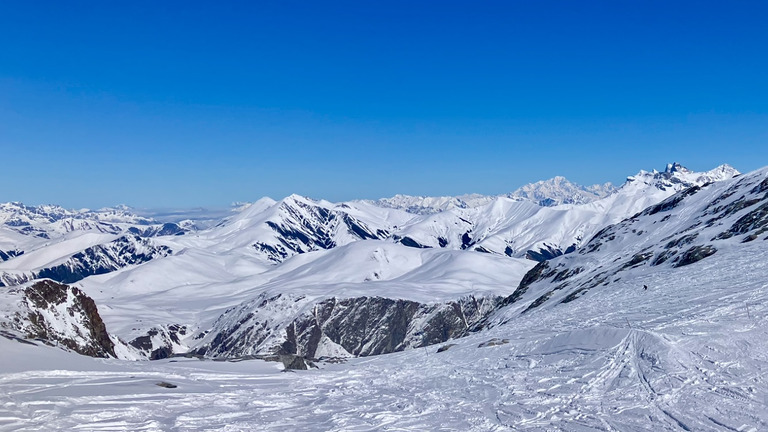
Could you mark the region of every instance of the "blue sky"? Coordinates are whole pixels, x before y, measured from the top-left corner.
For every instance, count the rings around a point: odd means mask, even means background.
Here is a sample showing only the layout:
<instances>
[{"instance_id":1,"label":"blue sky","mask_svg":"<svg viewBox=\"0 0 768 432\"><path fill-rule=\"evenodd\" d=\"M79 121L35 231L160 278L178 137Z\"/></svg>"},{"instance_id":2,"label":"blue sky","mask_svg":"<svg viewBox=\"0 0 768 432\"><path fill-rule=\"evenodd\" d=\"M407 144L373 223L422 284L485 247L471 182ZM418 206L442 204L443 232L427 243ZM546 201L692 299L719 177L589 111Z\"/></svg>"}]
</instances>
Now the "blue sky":
<instances>
[{"instance_id":1,"label":"blue sky","mask_svg":"<svg viewBox=\"0 0 768 432\"><path fill-rule=\"evenodd\" d=\"M768 164L768 2L571 1L411 2L391 1L309 2L80 2L6 1L0 3L0 152L3 170L0 201L16 200L31 204L55 203L70 207L97 207L122 203L142 207L216 206L268 196L278 198L294 193L332 200L389 196L398 193L428 195L507 192L529 182L561 175L583 184L622 180L640 169L662 169L667 162L678 161L692 169L705 170L726 162L745 172Z\"/></svg>"}]
</instances>

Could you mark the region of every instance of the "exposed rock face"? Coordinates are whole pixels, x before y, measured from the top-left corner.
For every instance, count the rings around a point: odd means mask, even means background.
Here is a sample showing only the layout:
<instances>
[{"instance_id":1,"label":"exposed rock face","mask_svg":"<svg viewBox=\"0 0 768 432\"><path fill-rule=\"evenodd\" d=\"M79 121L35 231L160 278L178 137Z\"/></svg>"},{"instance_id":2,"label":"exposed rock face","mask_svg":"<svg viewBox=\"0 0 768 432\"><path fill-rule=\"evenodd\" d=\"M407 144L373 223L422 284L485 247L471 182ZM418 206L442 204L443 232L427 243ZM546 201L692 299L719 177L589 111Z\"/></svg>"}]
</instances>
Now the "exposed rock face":
<instances>
[{"instance_id":1,"label":"exposed rock face","mask_svg":"<svg viewBox=\"0 0 768 432\"><path fill-rule=\"evenodd\" d=\"M689 249L682 254L679 260L675 263L675 267L680 267L692 264L701 260L716 253L717 249L710 245L704 246L695 246Z\"/></svg>"},{"instance_id":2,"label":"exposed rock face","mask_svg":"<svg viewBox=\"0 0 768 432\"><path fill-rule=\"evenodd\" d=\"M230 310L221 317L202 346L194 352L211 357L240 357L249 355L274 353L312 358L331 356L367 356L389 353L443 342L452 338L461 337L474 330L484 317L494 309L501 297L465 297L460 300L437 304L425 304L412 301L374 297L362 297L343 299L329 298L313 304L304 299L279 295ZM276 310L293 317L281 322ZM292 313L292 309L301 311Z\"/></svg>"},{"instance_id":3,"label":"exposed rock face","mask_svg":"<svg viewBox=\"0 0 768 432\"><path fill-rule=\"evenodd\" d=\"M90 247L71 256L68 260L61 264L36 271L15 274L9 273L0 274L0 286L11 286L21 284L36 279L50 279L63 283L73 283L92 275L108 273L127 266L144 263L153 259L170 255L173 251L166 246L152 244L151 240L133 235L126 235L108 243Z\"/></svg>"},{"instance_id":4,"label":"exposed rock face","mask_svg":"<svg viewBox=\"0 0 768 432\"><path fill-rule=\"evenodd\" d=\"M64 283L73 283L88 276L107 273L126 266L143 263L155 258L169 255L172 251L167 246L155 246L145 239L134 236L123 236L105 245L99 245L88 248L74 255L66 262L61 265L41 270L36 274L36 278L49 278Z\"/></svg>"},{"instance_id":5,"label":"exposed rock face","mask_svg":"<svg viewBox=\"0 0 768 432\"><path fill-rule=\"evenodd\" d=\"M274 209L273 214L264 224L274 235L255 242L251 246L269 262L277 264L292 256L312 251L332 248L350 241L372 239L385 239L391 235L384 227L373 228L349 214L344 205L334 207L325 203L316 202L304 197L293 195L286 198Z\"/></svg>"},{"instance_id":6,"label":"exposed rock face","mask_svg":"<svg viewBox=\"0 0 768 432\"><path fill-rule=\"evenodd\" d=\"M77 288L64 285L48 280L42 280L20 291L19 310L11 322L2 323L2 325L24 333L27 337L42 339L48 342L60 344L81 354L96 357L115 357L114 344L109 335L93 300Z\"/></svg>"},{"instance_id":7,"label":"exposed rock face","mask_svg":"<svg viewBox=\"0 0 768 432\"><path fill-rule=\"evenodd\" d=\"M170 357L172 354L186 351L187 347L183 344L182 340L189 332L188 327L181 325L176 324L172 325L155 327L148 330L146 335L140 336L130 341L129 345L135 348L145 355L150 360L156 360Z\"/></svg>"},{"instance_id":8,"label":"exposed rock face","mask_svg":"<svg viewBox=\"0 0 768 432\"><path fill-rule=\"evenodd\" d=\"M13 249L15 250L10 250L6 251L0 250L0 262L9 260L9 259L22 255L24 252L17 249Z\"/></svg>"}]
</instances>

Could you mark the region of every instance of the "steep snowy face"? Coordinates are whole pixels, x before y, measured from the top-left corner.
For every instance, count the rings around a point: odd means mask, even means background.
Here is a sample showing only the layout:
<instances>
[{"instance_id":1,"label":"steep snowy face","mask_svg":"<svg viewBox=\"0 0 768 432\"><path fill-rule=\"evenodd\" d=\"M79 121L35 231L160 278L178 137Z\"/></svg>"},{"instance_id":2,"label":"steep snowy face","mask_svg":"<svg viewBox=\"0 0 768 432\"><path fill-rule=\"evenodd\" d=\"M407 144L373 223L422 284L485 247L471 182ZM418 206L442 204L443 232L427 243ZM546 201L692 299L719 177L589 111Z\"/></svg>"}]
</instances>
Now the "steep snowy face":
<instances>
[{"instance_id":1,"label":"steep snowy face","mask_svg":"<svg viewBox=\"0 0 768 432\"><path fill-rule=\"evenodd\" d=\"M166 246L155 244L152 240L132 235L126 235L105 243L89 247L68 256L65 249L62 257L54 250L43 249L32 252L0 265L0 286L11 286L21 284L34 279L46 278L65 283L70 283L78 281L88 276L108 273L127 266L141 264L157 258L165 257L171 254L172 250ZM50 247L61 246L67 244L58 244ZM20 264L17 260L24 260Z\"/></svg>"},{"instance_id":2,"label":"steep snowy face","mask_svg":"<svg viewBox=\"0 0 768 432\"><path fill-rule=\"evenodd\" d=\"M768 168L729 180L690 187L617 224L606 227L595 235L576 253L539 264L525 276L516 291L503 302L509 306L502 314L503 319L509 319L516 314L542 308L551 308L577 300L592 290L604 290L625 278L657 268L676 268L693 265L725 250L738 250L744 243L768 240ZM674 185L670 178L680 178L673 175L681 170L673 165L667 172L669 177L654 173L652 178Z\"/></svg>"},{"instance_id":3,"label":"steep snowy face","mask_svg":"<svg viewBox=\"0 0 768 432\"><path fill-rule=\"evenodd\" d=\"M519 198L532 201L542 206L553 206L563 204L583 204L604 198L614 192L617 189L610 183L606 183L602 185L583 186L571 182L561 176L557 176L551 179L526 185L507 195L509 198Z\"/></svg>"},{"instance_id":4,"label":"steep snowy face","mask_svg":"<svg viewBox=\"0 0 768 432\"><path fill-rule=\"evenodd\" d=\"M208 239L231 249L249 247L266 262L276 264L296 255L318 250L329 249L356 241L363 240L388 238L396 225L412 218L407 213L381 209L364 203L347 203L335 204L324 201L318 201L292 194L278 203L271 200L257 202L204 235Z\"/></svg>"}]
</instances>

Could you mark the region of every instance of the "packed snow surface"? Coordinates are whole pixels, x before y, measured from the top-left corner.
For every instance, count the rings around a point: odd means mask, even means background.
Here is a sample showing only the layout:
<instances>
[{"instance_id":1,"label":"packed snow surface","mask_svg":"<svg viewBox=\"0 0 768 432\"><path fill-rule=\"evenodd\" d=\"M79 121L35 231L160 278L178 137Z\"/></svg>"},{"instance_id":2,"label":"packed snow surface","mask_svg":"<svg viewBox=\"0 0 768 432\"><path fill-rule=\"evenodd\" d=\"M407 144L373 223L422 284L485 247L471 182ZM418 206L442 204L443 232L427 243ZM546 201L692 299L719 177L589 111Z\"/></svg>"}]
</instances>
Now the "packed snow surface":
<instances>
[{"instance_id":1,"label":"packed snow surface","mask_svg":"<svg viewBox=\"0 0 768 432\"><path fill-rule=\"evenodd\" d=\"M90 359L43 346L32 346L0 338L0 430L297 430L561 430L572 431L717 430L758 431L768 429L768 283L763 276L768 272L768 253L761 240L736 251L726 251L684 268L646 269L565 306L521 315L501 326L455 341L456 346L438 354L433 347L321 366L315 370L281 373L277 364L258 361L216 362L182 358L152 362ZM171 389L155 385L164 381L179 386Z\"/></svg>"}]
</instances>

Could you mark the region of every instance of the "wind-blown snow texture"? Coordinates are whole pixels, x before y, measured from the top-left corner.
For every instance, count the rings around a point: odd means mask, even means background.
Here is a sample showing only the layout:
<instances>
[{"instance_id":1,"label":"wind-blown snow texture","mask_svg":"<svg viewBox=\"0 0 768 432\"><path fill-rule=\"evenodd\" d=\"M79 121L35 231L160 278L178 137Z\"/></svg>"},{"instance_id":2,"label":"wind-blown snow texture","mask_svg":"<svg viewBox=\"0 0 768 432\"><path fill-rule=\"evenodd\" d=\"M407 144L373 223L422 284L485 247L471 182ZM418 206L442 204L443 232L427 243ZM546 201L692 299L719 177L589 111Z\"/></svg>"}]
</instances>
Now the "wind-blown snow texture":
<instances>
[{"instance_id":1,"label":"wind-blown snow texture","mask_svg":"<svg viewBox=\"0 0 768 432\"><path fill-rule=\"evenodd\" d=\"M179 359L132 363L116 360L96 360L17 342L22 326L3 333L0 362L0 429L169 430L372 430L764 430L767 418L765 273L768 250L768 169L736 177L729 166L698 174L671 163L664 172L641 172L604 198L585 203L547 207L525 200L496 197L484 204L419 215L368 202L332 203L293 196L279 202L264 198L209 230L152 238L153 245L173 252L79 281L80 289L94 299L114 342L115 355L122 358L161 358L171 353L191 351L231 359L271 353L329 359L347 357L345 364L319 362L320 369L285 374L277 364L254 360L235 363ZM8 272L32 271L68 260L77 247L113 241L118 234L86 240L71 232L47 247L22 247L10 241L2 250L28 250L0 264ZM414 349L364 359L349 357ZM165 380L177 388L155 386ZM62 245L60 252L42 252Z\"/></svg>"}]
</instances>

